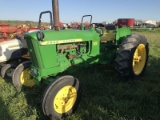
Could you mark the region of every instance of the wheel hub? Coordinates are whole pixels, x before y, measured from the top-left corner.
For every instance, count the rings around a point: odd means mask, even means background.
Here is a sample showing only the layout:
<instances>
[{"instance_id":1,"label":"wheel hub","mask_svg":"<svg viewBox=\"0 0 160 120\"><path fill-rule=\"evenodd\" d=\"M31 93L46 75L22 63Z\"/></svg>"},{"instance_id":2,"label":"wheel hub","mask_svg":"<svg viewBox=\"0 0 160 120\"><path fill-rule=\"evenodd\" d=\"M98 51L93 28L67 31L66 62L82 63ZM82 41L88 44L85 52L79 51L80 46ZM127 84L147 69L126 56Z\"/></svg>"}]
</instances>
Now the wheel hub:
<instances>
[{"instance_id":1,"label":"wheel hub","mask_svg":"<svg viewBox=\"0 0 160 120\"><path fill-rule=\"evenodd\" d=\"M10 68L10 69L6 71L6 75L9 77L12 77L14 70L14 68Z\"/></svg>"},{"instance_id":2,"label":"wheel hub","mask_svg":"<svg viewBox=\"0 0 160 120\"><path fill-rule=\"evenodd\" d=\"M146 50L144 45L142 44L138 45L138 46L135 51L134 53L133 60L132 64L134 73L137 75L139 75L142 71L144 67L146 60Z\"/></svg>"},{"instance_id":3,"label":"wheel hub","mask_svg":"<svg viewBox=\"0 0 160 120\"><path fill-rule=\"evenodd\" d=\"M31 76L31 71L29 69L25 69L24 72L23 70L20 76L20 81L22 85L26 86L31 87L35 85L35 81L34 80Z\"/></svg>"},{"instance_id":4,"label":"wheel hub","mask_svg":"<svg viewBox=\"0 0 160 120\"><path fill-rule=\"evenodd\" d=\"M72 86L66 86L64 87L57 92L59 93L57 93L53 102L53 105L54 109L56 112L61 114L66 112L70 110L73 106L75 103L77 97L77 93L75 88Z\"/></svg>"}]
</instances>

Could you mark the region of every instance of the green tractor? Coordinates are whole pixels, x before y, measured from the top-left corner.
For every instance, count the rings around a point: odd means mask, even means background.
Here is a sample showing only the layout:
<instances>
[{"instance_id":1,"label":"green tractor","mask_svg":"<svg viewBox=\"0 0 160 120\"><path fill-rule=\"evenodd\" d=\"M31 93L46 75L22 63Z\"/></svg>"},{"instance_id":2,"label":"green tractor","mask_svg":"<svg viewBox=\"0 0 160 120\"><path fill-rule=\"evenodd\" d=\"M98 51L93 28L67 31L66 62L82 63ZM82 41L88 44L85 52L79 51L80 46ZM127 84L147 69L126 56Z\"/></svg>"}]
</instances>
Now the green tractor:
<instances>
[{"instance_id":1,"label":"green tractor","mask_svg":"<svg viewBox=\"0 0 160 120\"><path fill-rule=\"evenodd\" d=\"M97 28L92 23L89 29L86 29L84 25L82 25L81 30L59 30L59 15L58 0L52 0L54 20L54 25L52 25L52 13L48 11L44 12L40 14L39 24L41 24L41 16L44 14L49 13L51 17L51 30L42 30L30 33L24 34L25 39L27 42L28 49L30 56L30 61L26 61L22 63L15 69L12 77L13 83L16 87L27 86L32 86L35 84L40 85L44 83L49 83L49 86L47 87L43 96L42 107L44 114L52 119L64 117L74 112L78 106L80 101L81 95L80 84L77 78L73 76L69 75L65 75L60 77L55 77L60 73L71 70L75 70L81 68L87 67L93 64L110 64L114 62L116 63L116 70L121 78L127 80L131 78L140 76L145 70L148 58L148 43L145 37L140 35L132 34L129 28L115 28L111 30L108 29L103 31ZM82 24L84 17L90 17L92 22L92 15L82 16Z\"/></svg>"}]
</instances>

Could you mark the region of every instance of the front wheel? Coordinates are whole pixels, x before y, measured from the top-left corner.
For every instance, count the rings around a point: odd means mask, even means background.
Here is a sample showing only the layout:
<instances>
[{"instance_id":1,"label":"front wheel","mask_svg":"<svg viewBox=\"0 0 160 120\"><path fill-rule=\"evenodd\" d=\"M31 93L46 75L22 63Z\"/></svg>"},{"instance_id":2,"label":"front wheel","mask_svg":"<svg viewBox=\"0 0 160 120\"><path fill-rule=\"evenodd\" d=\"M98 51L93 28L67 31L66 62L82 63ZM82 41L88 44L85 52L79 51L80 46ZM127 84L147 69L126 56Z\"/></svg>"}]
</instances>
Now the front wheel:
<instances>
[{"instance_id":1,"label":"front wheel","mask_svg":"<svg viewBox=\"0 0 160 120\"><path fill-rule=\"evenodd\" d=\"M116 64L117 64L116 69L118 72L121 78L125 79L127 80L131 78L140 76L145 70L147 63L148 59L149 47L147 40L144 36L140 35L137 35L133 34L133 35L126 37L122 42L120 46L118 51L117 52Z\"/></svg>"},{"instance_id":2,"label":"front wheel","mask_svg":"<svg viewBox=\"0 0 160 120\"><path fill-rule=\"evenodd\" d=\"M74 112L78 106L80 101L81 95L81 93L78 79L77 79L72 76L62 76L52 83L46 90L44 94L43 99L42 106L44 114L52 119L61 118L66 116Z\"/></svg>"},{"instance_id":3,"label":"front wheel","mask_svg":"<svg viewBox=\"0 0 160 120\"><path fill-rule=\"evenodd\" d=\"M4 78L12 78L13 72L15 70L16 66L12 64L6 64L2 66L1 71L1 76Z\"/></svg>"},{"instance_id":4,"label":"front wheel","mask_svg":"<svg viewBox=\"0 0 160 120\"><path fill-rule=\"evenodd\" d=\"M35 85L35 82L31 74L31 72L29 68L30 68L31 62L30 61L26 61L18 65L16 69L14 70L12 78L13 84L14 86L18 88L19 87L26 86L27 87L31 87Z\"/></svg>"}]
</instances>

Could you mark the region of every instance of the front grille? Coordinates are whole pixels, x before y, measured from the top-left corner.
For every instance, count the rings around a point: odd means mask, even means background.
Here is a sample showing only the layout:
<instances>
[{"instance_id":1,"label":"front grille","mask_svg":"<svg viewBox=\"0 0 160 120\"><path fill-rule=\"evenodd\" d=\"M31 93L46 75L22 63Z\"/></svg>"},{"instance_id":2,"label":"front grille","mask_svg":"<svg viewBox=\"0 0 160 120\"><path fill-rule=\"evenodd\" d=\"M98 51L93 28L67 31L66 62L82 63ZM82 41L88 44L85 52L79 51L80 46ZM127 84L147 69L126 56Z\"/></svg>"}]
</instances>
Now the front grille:
<instances>
[{"instance_id":1,"label":"front grille","mask_svg":"<svg viewBox=\"0 0 160 120\"><path fill-rule=\"evenodd\" d=\"M27 39L28 51L29 49L30 57L31 61L33 66L37 68L39 67L37 58L35 52L35 47L33 43L34 41L31 39Z\"/></svg>"}]
</instances>

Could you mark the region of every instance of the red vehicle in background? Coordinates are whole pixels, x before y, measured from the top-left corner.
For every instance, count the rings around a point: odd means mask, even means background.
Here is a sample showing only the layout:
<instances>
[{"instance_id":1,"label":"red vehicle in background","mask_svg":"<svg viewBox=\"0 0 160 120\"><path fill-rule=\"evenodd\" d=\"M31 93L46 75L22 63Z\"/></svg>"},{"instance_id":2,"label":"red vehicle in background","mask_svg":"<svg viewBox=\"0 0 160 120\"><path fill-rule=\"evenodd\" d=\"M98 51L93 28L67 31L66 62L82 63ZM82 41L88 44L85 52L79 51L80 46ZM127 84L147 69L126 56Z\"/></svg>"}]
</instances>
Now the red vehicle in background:
<instances>
[{"instance_id":1,"label":"red vehicle in background","mask_svg":"<svg viewBox=\"0 0 160 120\"><path fill-rule=\"evenodd\" d=\"M30 28L28 25L24 24L16 26L9 26L9 24L5 24L4 22L4 24L0 23L0 42L2 42L6 40L10 40L15 38L19 35L22 35L24 33L29 32L33 30L38 30L38 28Z\"/></svg>"},{"instance_id":2,"label":"red vehicle in background","mask_svg":"<svg viewBox=\"0 0 160 120\"><path fill-rule=\"evenodd\" d=\"M135 23L135 20L132 18L119 18L117 22L119 22L116 24L120 27L133 27Z\"/></svg>"},{"instance_id":3,"label":"red vehicle in background","mask_svg":"<svg viewBox=\"0 0 160 120\"><path fill-rule=\"evenodd\" d=\"M5 77L12 77L12 74L14 70L16 65L27 59L29 59L29 55L28 53L27 46L26 42L23 37L23 33L30 32L38 30L38 28L30 28L28 25L24 24L16 26L10 26L9 24L1 23L0 24L0 69L0 76L4 78Z\"/></svg>"}]
</instances>

